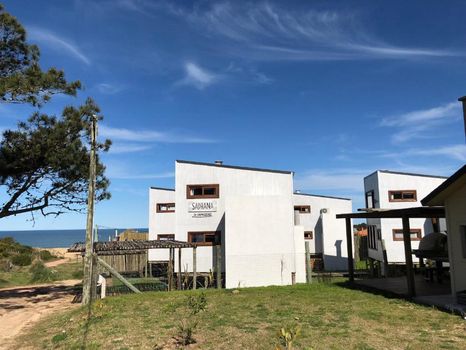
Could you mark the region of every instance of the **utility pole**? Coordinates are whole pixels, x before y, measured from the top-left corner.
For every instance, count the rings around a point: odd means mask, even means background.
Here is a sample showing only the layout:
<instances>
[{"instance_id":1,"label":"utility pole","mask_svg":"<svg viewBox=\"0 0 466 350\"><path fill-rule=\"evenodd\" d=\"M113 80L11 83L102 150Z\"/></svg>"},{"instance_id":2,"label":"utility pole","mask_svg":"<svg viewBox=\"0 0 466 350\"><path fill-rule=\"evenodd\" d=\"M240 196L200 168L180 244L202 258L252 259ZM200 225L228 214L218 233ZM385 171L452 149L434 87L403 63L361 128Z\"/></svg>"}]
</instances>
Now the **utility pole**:
<instances>
[{"instance_id":1,"label":"utility pole","mask_svg":"<svg viewBox=\"0 0 466 350\"><path fill-rule=\"evenodd\" d=\"M89 172L88 197L87 219L86 232L84 267L83 283L82 304L85 305L91 304L91 296L93 272L93 224L94 208L95 192L96 170L96 149L97 127L97 115L92 116L90 135L91 139L90 159Z\"/></svg>"}]
</instances>

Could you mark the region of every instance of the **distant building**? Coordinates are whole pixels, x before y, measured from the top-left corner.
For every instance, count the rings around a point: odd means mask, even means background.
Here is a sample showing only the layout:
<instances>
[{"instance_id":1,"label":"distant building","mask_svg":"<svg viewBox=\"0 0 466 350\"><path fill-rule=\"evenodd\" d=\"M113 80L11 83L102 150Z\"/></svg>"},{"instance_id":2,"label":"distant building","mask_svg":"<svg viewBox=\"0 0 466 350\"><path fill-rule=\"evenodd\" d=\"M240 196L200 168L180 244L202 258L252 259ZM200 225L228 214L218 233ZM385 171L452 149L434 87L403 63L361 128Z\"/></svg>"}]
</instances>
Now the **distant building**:
<instances>
[{"instance_id":1,"label":"distant building","mask_svg":"<svg viewBox=\"0 0 466 350\"><path fill-rule=\"evenodd\" d=\"M197 272L207 272L214 269L215 263L216 245L222 244L222 268L226 288L291 284L293 279L297 282L305 282L305 241L310 242L310 250L313 255L320 255L327 270L344 270L347 265L347 250L345 242L345 223L335 218L335 214L352 211L351 199L293 193L293 172L223 165L221 162L205 163L186 161L176 161L175 189L151 187L149 195L149 239L172 239L197 243ZM151 250L148 259L153 262L168 262L168 252ZM184 254L181 259L184 271L192 272L192 254Z\"/></svg>"},{"instance_id":2,"label":"distant building","mask_svg":"<svg viewBox=\"0 0 466 350\"><path fill-rule=\"evenodd\" d=\"M421 206L421 199L446 180L446 177L381 170L378 170L364 178L365 204L367 210L397 209ZM388 263L405 263L402 227L401 219L367 219L368 231L368 254L370 258L380 261L384 261L383 254L383 242L386 250ZM421 238L426 234L444 229L444 220L432 219L410 219L412 248L417 249Z\"/></svg>"}]
</instances>

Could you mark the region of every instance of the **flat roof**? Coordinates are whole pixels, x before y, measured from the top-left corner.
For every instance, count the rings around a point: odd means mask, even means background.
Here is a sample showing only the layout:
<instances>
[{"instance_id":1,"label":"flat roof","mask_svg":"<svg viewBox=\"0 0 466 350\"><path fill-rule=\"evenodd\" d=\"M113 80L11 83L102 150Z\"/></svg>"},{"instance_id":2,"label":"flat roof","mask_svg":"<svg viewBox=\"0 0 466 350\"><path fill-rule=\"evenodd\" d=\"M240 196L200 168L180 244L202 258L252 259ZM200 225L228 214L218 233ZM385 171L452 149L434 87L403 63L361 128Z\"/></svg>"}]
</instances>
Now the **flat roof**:
<instances>
[{"instance_id":1,"label":"flat roof","mask_svg":"<svg viewBox=\"0 0 466 350\"><path fill-rule=\"evenodd\" d=\"M438 196L448 189L458 181L465 175L466 175L466 165L464 165L445 181L441 184L423 199L422 198L421 202L423 205L427 205Z\"/></svg>"},{"instance_id":2,"label":"flat roof","mask_svg":"<svg viewBox=\"0 0 466 350\"><path fill-rule=\"evenodd\" d=\"M318 197L331 199L344 200L349 200L351 201L353 199L348 198L332 196L322 195L313 194L305 193L297 193L295 192L292 194L297 195L301 195L305 196Z\"/></svg>"},{"instance_id":3,"label":"flat roof","mask_svg":"<svg viewBox=\"0 0 466 350\"><path fill-rule=\"evenodd\" d=\"M236 166L220 164L201 162L194 161L180 160L176 160L176 162L185 164L189 164L207 166L232 169L245 170L254 171L267 172L285 174L294 174L294 172L292 171L276 170L260 168L246 167L240 166Z\"/></svg>"},{"instance_id":4,"label":"flat roof","mask_svg":"<svg viewBox=\"0 0 466 350\"><path fill-rule=\"evenodd\" d=\"M365 179L373 175L378 172L384 173L401 175L414 176L422 177L437 178L446 179L449 177L436 175L423 174L406 172L395 171L387 170L381 170L379 169L368 175L363 178Z\"/></svg>"},{"instance_id":5,"label":"flat roof","mask_svg":"<svg viewBox=\"0 0 466 350\"><path fill-rule=\"evenodd\" d=\"M152 186L149 188L157 190L171 191L175 191L176 190L171 188L167 188L157 187Z\"/></svg>"},{"instance_id":6,"label":"flat roof","mask_svg":"<svg viewBox=\"0 0 466 350\"><path fill-rule=\"evenodd\" d=\"M337 219L346 218L356 219L375 218L400 218L404 217L415 218L445 218L445 211L444 207L436 207L417 207L397 209L382 209L365 212L350 213L342 214L337 214L336 217Z\"/></svg>"}]
</instances>

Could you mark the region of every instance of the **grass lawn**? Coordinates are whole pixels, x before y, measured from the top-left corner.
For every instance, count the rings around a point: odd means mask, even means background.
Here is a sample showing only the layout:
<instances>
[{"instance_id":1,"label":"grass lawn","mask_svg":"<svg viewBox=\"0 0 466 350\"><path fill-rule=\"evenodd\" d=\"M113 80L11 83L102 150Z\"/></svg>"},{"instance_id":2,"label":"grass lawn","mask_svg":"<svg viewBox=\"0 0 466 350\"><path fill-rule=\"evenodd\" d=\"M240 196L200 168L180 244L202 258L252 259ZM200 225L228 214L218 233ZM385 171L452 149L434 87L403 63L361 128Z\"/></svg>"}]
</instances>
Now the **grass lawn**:
<instances>
[{"instance_id":1,"label":"grass lawn","mask_svg":"<svg viewBox=\"0 0 466 350\"><path fill-rule=\"evenodd\" d=\"M188 347L194 349L273 349L278 342L278 332L281 327L300 325L301 331L295 344L296 349L466 349L466 323L460 317L399 300L348 289L333 283L317 283L310 285L241 289L239 293L234 293L230 290L206 290L207 310L199 314L200 323L194 334L197 343ZM93 304L91 317L88 322L86 309L80 308L50 317L37 324L18 340L18 348L91 349L162 349L168 344L173 348L173 337L177 332L177 326L185 314L184 307L188 295L203 292L199 290L179 292L154 292L111 297Z\"/></svg>"},{"instance_id":2,"label":"grass lawn","mask_svg":"<svg viewBox=\"0 0 466 350\"><path fill-rule=\"evenodd\" d=\"M13 271L5 272L0 272L0 288L10 287L34 284L39 284L43 282L32 283L31 280L32 275L30 271L29 272L31 266L26 266L24 267L14 267ZM82 263L76 263L65 263L51 268L55 273L54 280L60 280L77 279L81 278L82 268Z\"/></svg>"}]
</instances>

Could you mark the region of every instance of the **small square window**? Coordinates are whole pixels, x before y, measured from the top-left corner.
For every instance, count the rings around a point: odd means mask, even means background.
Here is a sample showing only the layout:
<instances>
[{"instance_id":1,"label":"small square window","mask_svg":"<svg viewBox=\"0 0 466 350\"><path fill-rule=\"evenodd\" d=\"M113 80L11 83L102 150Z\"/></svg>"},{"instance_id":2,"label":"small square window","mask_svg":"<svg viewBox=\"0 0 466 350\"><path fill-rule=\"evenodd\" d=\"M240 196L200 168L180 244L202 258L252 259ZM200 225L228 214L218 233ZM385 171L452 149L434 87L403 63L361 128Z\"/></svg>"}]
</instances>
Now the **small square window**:
<instances>
[{"instance_id":1,"label":"small square window","mask_svg":"<svg viewBox=\"0 0 466 350\"><path fill-rule=\"evenodd\" d=\"M156 212L159 213L171 213L175 212L175 203L157 203L156 206Z\"/></svg>"},{"instance_id":2,"label":"small square window","mask_svg":"<svg viewBox=\"0 0 466 350\"><path fill-rule=\"evenodd\" d=\"M421 229L410 229L410 233L411 241L418 241L421 239L422 231ZM393 229L392 232L394 241L402 241L404 240L403 235L403 229Z\"/></svg>"},{"instance_id":3,"label":"small square window","mask_svg":"<svg viewBox=\"0 0 466 350\"><path fill-rule=\"evenodd\" d=\"M300 213L310 213L311 211L311 207L308 205L295 205L294 207L294 211L298 211Z\"/></svg>"},{"instance_id":4,"label":"small square window","mask_svg":"<svg viewBox=\"0 0 466 350\"><path fill-rule=\"evenodd\" d=\"M313 238L313 231L305 231L304 234L304 239L307 240L312 240Z\"/></svg>"},{"instance_id":5,"label":"small square window","mask_svg":"<svg viewBox=\"0 0 466 350\"><path fill-rule=\"evenodd\" d=\"M173 234L158 234L157 236L157 240L173 240L175 239L175 235Z\"/></svg>"},{"instance_id":6,"label":"small square window","mask_svg":"<svg viewBox=\"0 0 466 350\"><path fill-rule=\"evenodd\" d=\"M221 232L219 231L214 231L210 232L188 232L188 242L195 243L196 243L201 246L209 246L221 244Z\"/></svg>"},{"instance_id":7,"label":"small square window","mask_svg":"<svg viewBox=\"0 0 466 350\"><path fill-rule=\"evenodd\" d=\"M417 194L416 190L392 190L388 192L390 202L413 202L417 201Z\"/></svg>"},{"instance_id":8,"label":"small square window","mask_svg":"<svg viewBox=\"0 0 466 350\"><path fill-rule=\"evenodd\" d=\"M219 187L218 183L213 185L187 185L187 198L189 199L206 198L219 198Z\"/></svg>"}]
</instances>

